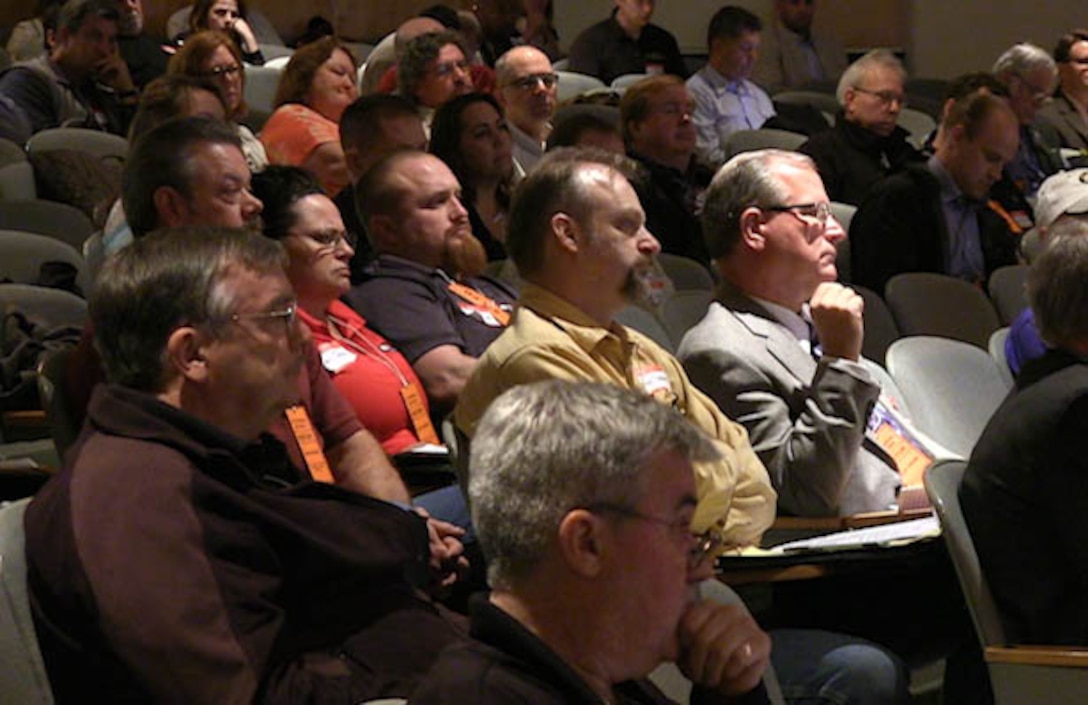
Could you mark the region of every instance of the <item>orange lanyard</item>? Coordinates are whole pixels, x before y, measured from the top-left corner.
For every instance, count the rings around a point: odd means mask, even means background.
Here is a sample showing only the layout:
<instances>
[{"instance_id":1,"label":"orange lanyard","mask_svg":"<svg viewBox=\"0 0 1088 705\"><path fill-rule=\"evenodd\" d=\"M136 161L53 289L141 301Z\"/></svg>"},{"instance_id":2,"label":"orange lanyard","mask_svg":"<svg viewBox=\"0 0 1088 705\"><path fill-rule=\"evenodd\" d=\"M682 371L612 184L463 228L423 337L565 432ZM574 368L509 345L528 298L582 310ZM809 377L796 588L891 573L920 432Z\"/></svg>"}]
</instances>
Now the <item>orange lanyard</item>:
<instances>
[{"instance_id":1,"label":"orange lanyard","mask_svg":"<svg viewBox=\"0 0 1088 705\"><path fill-rule=\"evenodd\" d=\"M378 346L367 340L364 334L348 322L330 315L326 315L327 326L333 338L364 356L375 358L395 374L401 385L399 392L417 436L424 443L441 445L428 413L422 391L416 383L405 376L393 360ZM350 338L342 334L338 328L342 328L351 334Z\"/></svg>"},{"instance_id":2,"label":"orange lanyard","mask_svg":"<svg viewBox=\"0 0 1088 705\"><path fill-rule=\"evenodd\" d=\"M286 409L285 413L311 476L316 481L328 483L333 483L334 479L328 462L322 450L310 418L304 406L296 405Z\"/></svg>"},{"instance_id":3,"label":"orange lanyard","mask_svg":"<svg viewBox=\"0 0 1088 705\"><path fill-rule=\"evenodd\" d=\"M448 287L450 291L465 301L490 314L503 328L509 324L510 316L509 312L504 310L493 300L481 292L459 282L450 281Z\"/></svg>"}]
</instances>

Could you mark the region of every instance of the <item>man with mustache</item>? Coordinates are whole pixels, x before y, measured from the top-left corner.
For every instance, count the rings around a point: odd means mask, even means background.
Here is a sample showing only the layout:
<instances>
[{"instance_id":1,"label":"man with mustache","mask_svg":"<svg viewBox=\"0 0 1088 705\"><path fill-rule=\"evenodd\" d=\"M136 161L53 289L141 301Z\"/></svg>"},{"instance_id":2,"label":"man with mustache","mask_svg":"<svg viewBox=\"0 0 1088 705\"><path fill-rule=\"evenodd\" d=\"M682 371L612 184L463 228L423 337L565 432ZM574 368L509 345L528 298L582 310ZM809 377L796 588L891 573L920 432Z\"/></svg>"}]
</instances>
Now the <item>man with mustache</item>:
<instances>
[{"instance_id":1,"label":"man with mustache","mask_svg":"<svg viewBox=\"0 0 1088 705\"><path fill-rule=\"evenodd\" d=\"M615 322L617 312L650 296L648 276L661 246L645 226L645 217L637 195L625 175L635 168L633 162L612 153L563 149L549 154L519 186L511 206L508 249L526 283L509 329L486 350L458 401L454 420L470 436L490 402L509 387L550 378L605 382L640 390L675 408L714 438L723 458L716 462L696 464L699 503L693 526L697 533L724 519L726 544L733 547L755 544L774 518L775 495L766 472L753 451L742 427L726 418L711 400L693 387L676 359L644 336Z\"/></svg>"},{"instance_id":2,"label":"man with mustache","mask_svg":"<svg viewBox=\"0 0 1088 705\"><path fill-rule=\"evenodd\" d=\"M482 244L472 235L468 214L460 200L461 186L446 164L433 155L413 150L403 150L389 155L372 167L356 187L357 206L377 257L363 272L363 280L345 296L345 302L359 313L409 360L424 386L434 414L438 417L451 409L482 352L506 327L517 294L504 283L483 275L487 260Z\"/></svg>"}]
</instances>

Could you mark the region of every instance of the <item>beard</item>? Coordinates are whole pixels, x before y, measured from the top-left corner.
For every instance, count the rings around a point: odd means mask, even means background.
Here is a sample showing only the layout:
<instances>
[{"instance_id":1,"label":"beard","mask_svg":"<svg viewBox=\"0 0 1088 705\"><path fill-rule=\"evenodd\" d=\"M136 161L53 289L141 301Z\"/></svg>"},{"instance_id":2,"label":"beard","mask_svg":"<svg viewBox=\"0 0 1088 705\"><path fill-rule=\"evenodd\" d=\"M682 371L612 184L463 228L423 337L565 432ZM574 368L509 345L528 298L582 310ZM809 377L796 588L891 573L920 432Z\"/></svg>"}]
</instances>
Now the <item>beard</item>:
<instances>
[{"instance_id":1,"label":"beard","mask_svg":"<svg viewBox=\"0 0 1088 705\"><path fill-rule=\"evenodd\" d=\"M484 273L488 261L486 251L482 244L470 231L461 235L448 238L442 259L441 268L450 274L458 278L469 277L477 277Z\"/></svg>"},{"instance_id":2,"label":"beard","mask_svg":"<svg viewBox=\"0 0 1088 705\"><path fill-rule=\"evenodd\" d=\"M652 258L647 261L634 266L629 271L623 285L621 292L625 299L631 304L650 311L658 310L674 292L672 283L656 258Z\"/></svg>"}]
</instances>

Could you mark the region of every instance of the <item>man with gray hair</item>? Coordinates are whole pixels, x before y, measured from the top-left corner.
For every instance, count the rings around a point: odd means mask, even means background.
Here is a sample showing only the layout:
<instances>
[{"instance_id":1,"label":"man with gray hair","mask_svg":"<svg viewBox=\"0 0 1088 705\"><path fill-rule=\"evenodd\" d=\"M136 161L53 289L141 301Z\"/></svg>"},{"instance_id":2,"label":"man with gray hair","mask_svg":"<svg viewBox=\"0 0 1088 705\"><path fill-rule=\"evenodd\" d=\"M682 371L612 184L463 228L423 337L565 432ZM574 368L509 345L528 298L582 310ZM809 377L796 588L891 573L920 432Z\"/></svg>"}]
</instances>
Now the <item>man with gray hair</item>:
<instances>
[{"instance_id":1,"label":"man with gray hair","mask_svg":"<svg viewBox=\"0 0 1088 705\"><path fill-rule=\"evenodd\" d=\"M827 197L811 159L803 155L775 150L738 154L721 169L709 188L703 214L704 239L723 281L706 317L686 334L677 353L694 383L711 397L727 415L742 421L778 492L779 511L800 516L846 515L894 508L900 481L894 459L866 433L870 411L882 390L861 359L863 301L858 294L836 282L836 246L847 234L828 209Z\"/></svg>"},{"instance_id":2,"label":"man with gray hair","mask_svg":"<svg viewBox=\"0 0 1088 705\"><path fill-rule=\"evenodd\" d=\"M1006 174L1025 196L1034 196L1043 181L1061 168L1061 162L1055 150L1050 148L1050 143L1057 144L1057 135L1045 139L1036 125L1036 113L1048 100L1057 86L1057 67L1052 57L1040 47L1022 42L1006 50L995 62L991 72L1007 88L1009 103L1020 123L1020 142L1016 157L1006 166Z\"/></svg>"},{"instance_id":3,"label":"man with gray hair","mask_svg":"<svg viewBox=\"0 0 1088 705\"><path fill-rule=\"evenodd\" d=\"M880 49L869 52L850 65L840 78L836 95L842 108L832 129L815 135L800 147L800 151L813 157L830 200L859 205L874 185L889 174L902 169L909 163L922 161L923 157L907 140L909 133L897 124L899 113L905 105L904 85L906 73L900 61L890 51Z\"/></svg>"},{"instance_id":4,"label":"man with gray hair","mask_svg":"<svg viewBox=\"0 0 1088 705\"><path fill-rule=\"evenodd\" d=\"M719 526L696 529L697 480L694 465L715 460L721 447L674 410L640 391L614 385L551 380L517 386L498 396L481 419L472 447L469 491L474 523L489 564L490 595L470 604L472 642L448 648L412 698L419 705L522 702L540 704L607 702L622 705L671 702L645 678L658 665L672 660L694 685L690 703L767 703L761 677L771 659L788 702L902 703L906 696L904 672L894 657L869 644L826 632L787 630L773 634L774 645L741 604L704 599L698 582L712 577L713 557L722 539Z\"/></svg>"},{"instance_id":5,"label":"man with gray hair","mask_svg":"<svg viewBox=\"0 0 1088 705\"><path fill-rule=\"evenodd\" d=\"M89 695L108 702L263 703L355 702L408 695L444 645L461 636L417 590L426 586L427 534L424 519L403 507L314 480L290 461L283 444L263 432L297 402L308 340L296 315L296 296L285 274L283 248L259 234L225 227L158 230L123 249L107 262L91 302L92 319L111 385L98 387L90 405L87 430L68 454L64 468L34 499L26 514L28 582L36 629L57 703L84 702Z\"/></svg>"},{"instance_id":6,"label":"man with gray hair","mask_svg":"<svg viewBox=\"0 0 1088 705\"><path fill-rule=\"evenodd\" d=\"M1083 443L1088 433L1088 225L1081 219L1066 219L1051 230L1052 243L1033 266L1028 282L1028 294L1041 334L1052 348L1023 369L1012 392L993 416L973 450L960 491L963 510L984 571L1010 637L1022 643L1088 644L1088 601L1084 587L1088 567L1082 547L1088 539L1088 458Z\"/></svg>"}]
</instances>

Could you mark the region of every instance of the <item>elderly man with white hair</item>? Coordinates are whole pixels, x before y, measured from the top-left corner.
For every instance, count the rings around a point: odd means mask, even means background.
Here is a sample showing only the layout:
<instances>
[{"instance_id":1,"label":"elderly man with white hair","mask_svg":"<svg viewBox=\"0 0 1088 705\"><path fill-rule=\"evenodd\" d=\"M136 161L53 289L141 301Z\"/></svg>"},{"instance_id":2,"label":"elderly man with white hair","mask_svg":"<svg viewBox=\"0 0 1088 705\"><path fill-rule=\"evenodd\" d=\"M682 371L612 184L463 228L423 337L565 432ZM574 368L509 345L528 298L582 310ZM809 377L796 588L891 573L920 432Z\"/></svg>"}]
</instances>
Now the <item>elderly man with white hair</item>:
<instances>
[{"instance_id":1,"label":"elderly man with white hair","mask_svg":"<svg viewBox=\"0 0 1088 705\"><path fill-rule=\"evenodd\" d=\"M922 161L922 156L907 140L908 132L897 125L898 116L905 105L904 85L907 75L900 61L888 50L878 49L868 53L849 66L839 81L837 97L842 109L837 118L833 129L814 136L799 149L815 161L830 200L859 205L873 185L882 178L912 162Z\"/></svg>"},{"instance_id":2,"label":"elderly man with white hair","mask_svg":"<svg viewBox=\"0 0 1088 705\"><path fill-rule=\"evenodd\" d=\"M1036 124L1037 113L1054 92L1058 77L1057 66L1052 57L1040 47L1026 43L1019 43L1002 53L993 66L992 73L1007 89L1009 102L1020 123L1020 144L1016 157L1006 167L1006 175L1025 196L1034 196L1045 179L1061 168L1061 160L1048 143L1056 144L1057 138L1046 139Z\"/></svg>"}]
</instances>

